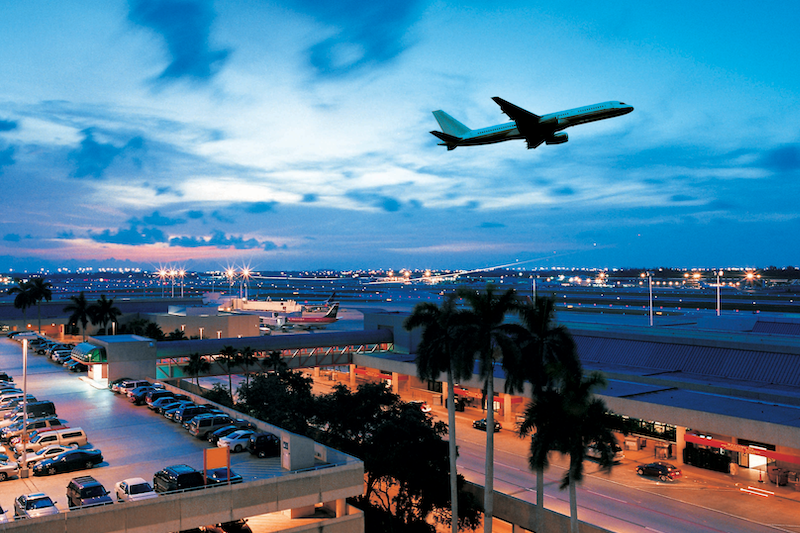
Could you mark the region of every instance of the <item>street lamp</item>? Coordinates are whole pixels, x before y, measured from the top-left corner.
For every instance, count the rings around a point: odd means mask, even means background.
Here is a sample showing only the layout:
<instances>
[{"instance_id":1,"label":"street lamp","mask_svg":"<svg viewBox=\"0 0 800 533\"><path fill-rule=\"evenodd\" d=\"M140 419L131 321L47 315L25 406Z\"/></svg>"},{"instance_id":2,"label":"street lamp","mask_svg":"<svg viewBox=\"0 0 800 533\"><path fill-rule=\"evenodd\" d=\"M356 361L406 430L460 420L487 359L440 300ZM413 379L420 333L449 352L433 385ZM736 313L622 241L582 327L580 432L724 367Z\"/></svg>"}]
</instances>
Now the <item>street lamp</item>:
<instances>
[{"instance_id":1,"label":"street lamp","mask_svg":"<svg viewBox=\"0 0 800 533\"><path fill-rule=\"evenodd\" d=\"M184 296L184 277L186 273L187 272L183 269L179 269L178 274L181 280L181 298L185 297Z\"/></svg>"},{"instance_id":2,"label":"street lamp","mask_svg":"<svg viewBox=\"0 0 800 533\"><path fill-rule=\"evenodd\" d=\"M649 286L649 325L653 327L653 292L652 277L652 273L648 271L648 272L640 274L642 278L647 277Z\"/></svg>"},{"instance_id":3,"label":"street lamp","mask_svg":"<svg viewBox=\"0 0 800 533\"><path fill-rule=\"evenodd\" d=\"M226 277L228 278L229 284L229 293L232 293L232 286L233 280L235 276L235 271L233 268L229 267L226 271Z\"/></svg>"},{"instance_id":4,"label":"street lamp","mask_svg":"<svg viewBox=\"0 0 800 533\"><path fill-rule=\"evenodd\" d=\"M160 282L162 290L162 298L164 298L164 281L167 275L167 271L162 268L158 270L158 275L160 279Z\"/></svg>"},{"instance_id":5,"label":"street lamp","mask_svg":"<svg viewBox=\"0 0 800 533\"><path fill-rule=\"evenodd\" d=\"M720 292L721 288L720 279L723 274L722 270L716 271L717 283L717 295L716 293L717 299L717 316L720 316L721 312L721 296Z\"/></svg>"},{"instance_id":6,"label":"street lamp","mask_svg":"<svg viewBox=\"0 0 800 533\"><path fill-rule=\"evenodd\" d=\"M249 279L252 273L252 271L247 267L243 267L241 273L242 280L245 284L244 289L244 298L246 301L249 297Z\"/></svg>"},{"instance_id":7,"label":"street lamp","mask_svg":"<svg viewBox=\"0 0 800 533\"><path fill-rule=\"evenodd\" d=\"M175 278L177 276L177 272L174 268L169 271L169 275L171 279L171 297L174 298Z\"/></svg>"}]
</instances>

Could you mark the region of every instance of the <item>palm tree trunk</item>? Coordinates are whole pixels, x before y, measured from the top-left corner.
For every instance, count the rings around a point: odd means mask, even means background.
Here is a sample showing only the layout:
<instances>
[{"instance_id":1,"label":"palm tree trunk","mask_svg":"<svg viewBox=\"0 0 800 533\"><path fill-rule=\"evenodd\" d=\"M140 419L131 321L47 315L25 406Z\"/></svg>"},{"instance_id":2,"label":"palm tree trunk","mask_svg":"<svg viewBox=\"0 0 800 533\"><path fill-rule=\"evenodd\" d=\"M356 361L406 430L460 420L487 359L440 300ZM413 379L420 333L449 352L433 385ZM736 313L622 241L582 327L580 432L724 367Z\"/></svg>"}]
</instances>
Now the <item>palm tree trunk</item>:
<instances>
[{"instance_id":1,"label":"palm tree trunk","mask_svg":"<svg viewBox=\"0 0 800 533\"><path fill-rule=\"evenodd\" d=\"M544 467L537 467L537 499L536 522L536 532L544 532Z\"/></svg>"},{"instance_id":2,"label":"palm tree trunk","mask_svg":"<svg viewBox=\"0 0 800 533\"><path fill-rule=\"evenodd\" d=\"M38 328L38 332L41 336L41 316L40 301L38 301L37 304L37 308Z\"/></svg>"},{"instance_id":3,"label":"palm tree trunk","mask_svg":"<svg viewBox=\"0 0 800 533\"><path fill-rule=\"evenodd\" d=\"M447 406L448 410L449 448L449 454L451 494L451 527L452 533L458 533L458 510L457 461L456 431L455 414L455 402L454 385L452 375L452 363L448 368L447 384L448 390Z\"/></svg>"},{"instance_id":4,"label":"palm tree trunk","mask_svg":"<svg viewBox=\"0 0 800 533\"><path fill-rule=\"evenodd\" d=\"M493 402L494 398L493 377L493 367L489 372L486 385L486 399L487 405L486 422L486 434L487 432L486 442L485 479L484 484L485 488L484 499L484 533L491 533L492 529L493 507L493 454L494 432L494 423Z\"/></svg>"},{"instance_id":5,"label":"palm tree trunk","mask_svg":"<svg viewBox=\"0 0 800 533\"><path fill-rule=\"evenodd\" d=\"M576 483L570 474L569 485L570 507L570 517L571 533L579 533L579 526L577 514L577 500Z\"/></svg>"}]
</instances>

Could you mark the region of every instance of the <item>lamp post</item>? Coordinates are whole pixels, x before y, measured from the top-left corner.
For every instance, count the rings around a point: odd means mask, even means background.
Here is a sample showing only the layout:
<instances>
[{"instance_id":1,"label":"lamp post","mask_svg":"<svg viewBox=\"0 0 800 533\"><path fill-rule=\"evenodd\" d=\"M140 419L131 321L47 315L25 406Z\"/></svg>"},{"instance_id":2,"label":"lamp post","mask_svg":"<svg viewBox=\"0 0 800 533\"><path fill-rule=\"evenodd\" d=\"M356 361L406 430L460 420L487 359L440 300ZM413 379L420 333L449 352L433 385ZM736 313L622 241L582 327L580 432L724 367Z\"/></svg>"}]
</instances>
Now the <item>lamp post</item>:
<instances>
[{"instance_id":1,"label":"lamp post","mask_svg":"<svg viewBox=\"0 0 800 533\"><path fill-rule=\"evenodd\" d=\"M184 296L184 277L186 273L187 272L183 269L179 269L178 274L181 280L181 298L185 297Z\"/></svg>"},{"instance_id":2,"label":"lamp post","mask_svg":"<svg viewBox=\"0 0 800 533\"><path fill-rule=\"evenodd\" d=\"M167 275L167 271L162 268L158 270L158 274L160 281L162 292L162 300L164 297L164 281Z\"/></svg>"},{"instance_id":3,"label":"lamp post","mask_svg":"<svg viewBox=\"0 0 800 533\"><path fill-rule=\"evenodd\" d=\"M28 438L27 425L27 362L28 342L27 338L23 338L22 346L23 354L23 392L22 396L23 410L22 433L22 438L21 438L23 454L25 453ZM27 478L29 474L27 462L24 462L20 465L19 478Z\"/></svg>"},{"instance_id":4,"label":"lamp post","mask_svg":"<svg viewBox=\"0 0 800 533\"><path fill-rule=\"evenodd\" d=\"M241 276L244 283L244 298L245 300L249 299L249 279L251 275L251 270L247 267L243 267L241 272Z\"/></svg>"},{"instance_id":5,"label":"lamp post","mask_svg":"<svg viewBox=\"0 0 800 533\"><path fill-rule=\"evenodd\" d=\"M649 325L653 327L653 294L652 277L652 273L648 271L648 272L640 274L642 278L647 277L648 281L649 289Z\"/></svg>"},{"instance_id":6,"label":"lamp post","mask_svg":"<svg viewBox=\"0 0 800 533\"><path fill-rule=\"evenodd\" d=\"M716 305L717 303L717 316L721 316L721 288L720 279L723 274L722 270L716 271L717 283L717 289L716 294L717 300Z\"/></svg>"}]
</instances>

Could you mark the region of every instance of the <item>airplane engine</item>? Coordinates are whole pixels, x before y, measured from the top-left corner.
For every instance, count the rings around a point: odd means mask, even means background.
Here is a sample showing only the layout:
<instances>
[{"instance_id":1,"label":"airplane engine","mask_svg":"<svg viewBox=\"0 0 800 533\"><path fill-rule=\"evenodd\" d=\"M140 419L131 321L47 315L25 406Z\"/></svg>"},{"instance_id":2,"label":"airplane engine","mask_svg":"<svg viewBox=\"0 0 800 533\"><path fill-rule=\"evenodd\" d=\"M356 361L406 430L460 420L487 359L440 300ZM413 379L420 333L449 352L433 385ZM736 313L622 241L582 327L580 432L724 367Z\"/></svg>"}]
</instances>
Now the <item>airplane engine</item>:
<instances>
[{"instance_id":1,"label":"airplane engine","mask_svg":"<svg viewBox=\"0 0 800 533\"><path fill-rule=\"evenodd\" d=\"M568 140L568 134L565 132L558 132L560 133L555 133L549 138L545 140L547 145L560 144L566 143Z\"/></svg>"}]
</instances>

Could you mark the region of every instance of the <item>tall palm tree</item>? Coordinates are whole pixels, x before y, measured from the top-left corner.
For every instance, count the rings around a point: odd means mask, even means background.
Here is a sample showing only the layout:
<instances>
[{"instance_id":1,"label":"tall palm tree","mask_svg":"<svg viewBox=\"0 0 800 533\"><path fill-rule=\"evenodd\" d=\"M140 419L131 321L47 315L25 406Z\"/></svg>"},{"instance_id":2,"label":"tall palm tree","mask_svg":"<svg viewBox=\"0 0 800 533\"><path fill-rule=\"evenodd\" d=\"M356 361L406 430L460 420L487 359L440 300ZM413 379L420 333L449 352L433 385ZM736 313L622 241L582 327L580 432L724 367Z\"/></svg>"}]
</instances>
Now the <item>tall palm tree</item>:
<instances>
[{"instance_id":1,"label":"tall palm tree","mask_svg":"<svg viewBox=\"0 0 800 533\"><path fill-rule=\"evenodd\" d=\"M266 371L272 370L279 374L288 368L287 363L283 359L280 350L271 350L268 354L268 356L262 359L261 367Z\"/></svg>"},{"instance_id":2,"label":"tall palm tree","mask_svg":"<svg viewBox=\"0 0 800 533\"><path fill-rule=\"evenodd\" d=\"M549 465L548 454L551 450L570 455L569 467L562 480L560 488L569 488L570 500L571 533L578 533L577 500L576 486L583 479L583 464L588 446L593 443L600 452L600 466L607 469L612 467L616 440L607 422L607 408L604 402L591 393L594 388L604 385L605 381L599 373L593 373L588 376L582 374L568 378L558 387L545 388L540 394L536 404L530 404L526 410L524 422L520 425L520 432L526 434L534 432L531 442L529 462L531 469L544 469Z\"/></svg>"},{"instance_id":3,"label":"tall palm tree","mask_svg":"<svg viewBox=\"0 0 800 533\"><path fill-rule=\"evenodd\" d=\"M73 301L62 309L67 313L71 313L68 320L69 324L76 324L80 323L82 327L82 333L83 341L86 342L86 329L91 317L89 309L90 305L86 299L84 292L82 292L77 296L71 296L69 300Z\"/></svg>"},{"instance_id":4,"label":"tall palm tree","mask_svg":"<svg viewBox=\"0 0 800 533\"><path fill-rule=\"evenodd\" d=\"M580 375L581 367L574 341L566 328L555 324L555 304L552 298L539 298L533 302L521 303L517 306L516 312L519 316L521 329L516 331L519 348L519 357L515 360L509 360L506 365L507 370L506 387L516 391L522 391L526 381L532 384L532 396L528 409L535 409L544 390L559 386L572 376ZM541 462L536 462L537 486L537 530L543 530L544 490L544 470L547 465ZM520 435L525 436L532 430L529 426L523 431L520 427Z\"/></svg>"},{"instance_id":5,"label":"tall palm tree","mask_svg":"<svg viewBox=\"0 0 800 533\"><path fill-rule=\"evenodd\" d=\"M447 402L448 414L450 485L451 505L451 528L453 533L458 533L458 479L456 463L457 458L456 437L454 383L468 379L472 376L474 363L473 354L461 344L466 315L456 307L457 294L449 293L440 306L427 302L417 304L412 313L404 323L404 328L409 331L419 327L423 328L421 339L416 351L417 376L423 380L437 380L442 372L446 372L448 392Z\"/></svg>"},{"instance_id":6,"label":"tall palm tree","mask_svg":"<svg viewBox=\"0 0 800 533\"><path fill-rule=\"evenodd\" d=\"M257 359L254 350L248 346L239 351L239 361L245 372L246 385L249 385L249 374L248 369L257 363Z\"/></svg>"},{"instance_id":7,"label":"tall palm tree","mask_svg":"<svg viewBox=\"0 0 800 533\"><path fill-rule=\"evenodd\" d=\"M186 370L189 375L195 378L197 387L199 387L199 374L208 372L212 366L210 364L200 353L197 352L190 354L188 363L186 367Z\"/></svg>"},{"instance_id":8,"label":"tall palm tree","mask_svg":"<svg viewBox=\"0 0 800 533\"><path fill-rule=\"evenodd\" d=\"M239 363L239 352L233 346L227 345L220 350L219 355L223 365L227 370L229 382L229 392L231 397L231 401L233 401L232 381L232 371Z\"/></svg>"},{"instance_id":9,"label":"tall palm tree","mask_svg":"<svg viewBox=\"0 0 800 533\"><path fill-rule=\"evenodd\" d=\"M29 280L24 280L20 278L14 278L14 280L17 284L17 286L10 288L7 292L8 295L15 295L14 304L15 308L21 309L23 313L23 320L25 320L25 313L27 308L33 305L34 302L32 298L31 285Z\"/></svg>"},{"instance_id":10,"label":"tall palm tree","mask_svg":"<svg viewBox=\"0 0 800 533\"><path fill-rule=\"evenodd\" d=\"M36 277L31 279L28 283L31 301L37 305L38 332L41 334L41 300L52 301L52 284L44 279L43 277Z\"/></svg>"},{"instance_id":11,"label":"tall palm tree","mask_svg":"<svg viewBox=\"0 0 800 533\"><path fill-rule=\"evenodd\" d=\"M517 303L515 290L511 289L499 294L495 294L495 287L489 284L483 293L467 289L460 289L458 294L468 301L471 308L468 318L469 324L466 329L464 339L478 360L479 375L484 384L486 399L486 446L484 508L484 533L491 533L493 512L493 455L494 433L494 370L495 362L500 362L504 367L518 358L518 349L513 336L517 326L506 323L506 314L516 308Z\"/></svg>"},{"instance_id":12,"label":"tall palm tree","mask_svg":"<svg viewBox=\"0 0 800 533\"><path fill-rule=\"evenodd\" d=\"M114 299L107 299L103 293L96 303L90 305L89 312L92 324L101 324L105 333L108 334L107 328L108 322L116 322L117 317L122 314L121 310L118 307L114 306Z\"/></svg>"}]
</instances>

